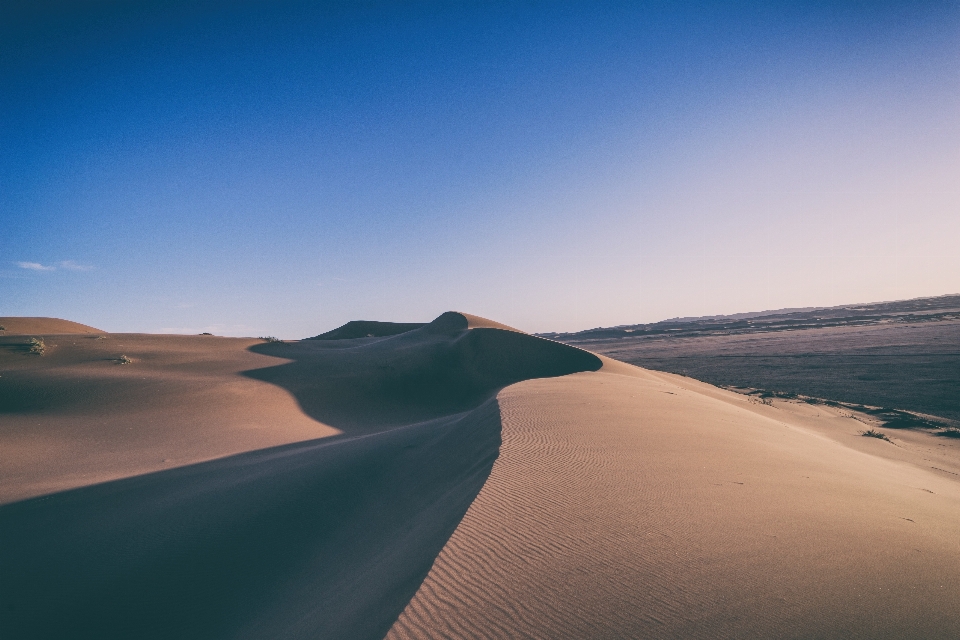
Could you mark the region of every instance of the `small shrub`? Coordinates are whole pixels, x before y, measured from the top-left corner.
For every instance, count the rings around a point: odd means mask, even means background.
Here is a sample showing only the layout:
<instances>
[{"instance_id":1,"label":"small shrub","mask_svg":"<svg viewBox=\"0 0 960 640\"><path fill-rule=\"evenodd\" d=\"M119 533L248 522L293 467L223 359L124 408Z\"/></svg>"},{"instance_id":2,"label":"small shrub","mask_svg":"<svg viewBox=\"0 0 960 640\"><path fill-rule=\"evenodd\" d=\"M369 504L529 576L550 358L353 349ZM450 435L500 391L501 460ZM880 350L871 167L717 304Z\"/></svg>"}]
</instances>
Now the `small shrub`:
<instances>
[{"instance_id":1,"label":"small shrub","mask_svg":"<svg viewBox=\"0 0 960 640\"><path fill-rule=\"evenodd\" d=\"M126 364L130 364L134 361L125 355L121 355L117 360L117 363L122 365Z\"/></svg>"},{"instance_id":2,"label":"small shrub","mask_svg":"<svg viewBox=\"0 0 960 640\"><path fill-rule=\"evenodd\" d=\"M98 341L106 339L105 338L105 337L101 335L98 335L93 338L93 339Z\"/></svg>"},{"instance_id":3,"label":"small shrub","mask_svg":"<svg viewBox=\"0 0 960 640\"><path fill-rule=\"evenodd\" d=\"M885 434L874 429L870 429L868 430L860 432L862 436L875 438L891 442Z\"/></svg>"},{"instance_id":4,"label":"small shrub","mask_svg":"<svg viewBox=\"0 0 960 640\"><path fill-rule=\"evenodd\" d=\"M1 325L0 326L0 331L4 331L6 330L5 326Z\"/></svg>"},{"instance_id":5,"label":"small shrub","mask_svg":"<svg viewBox=\"0 0 960 640\"><path fill-rule=\"evenodd\" d=\"M45 353L45 344L42 338L31 338L29 345L29 352L33 354L42 355Z\"/></svg>"},{"instance_id":6,"label":"small shrub","mask_svg":"<svg viewBox=\"0 0 960 640\"><path fill-rule=\"evenodd\" d=\"M198 335L205 336L211 336L214 334L207 332L203 332Z\"/></svg>"},{"instance_id":7,"label":"small shrub","mask_svg":"<svg viewBox=\"0 0 960 640\"><path fill-rule=\"evenodd\" d=\"M269 343L277 343L282 342L282 340L276 337L272 336L261 336L259 339L263 340Z\"/></svg>"}]
</instances>

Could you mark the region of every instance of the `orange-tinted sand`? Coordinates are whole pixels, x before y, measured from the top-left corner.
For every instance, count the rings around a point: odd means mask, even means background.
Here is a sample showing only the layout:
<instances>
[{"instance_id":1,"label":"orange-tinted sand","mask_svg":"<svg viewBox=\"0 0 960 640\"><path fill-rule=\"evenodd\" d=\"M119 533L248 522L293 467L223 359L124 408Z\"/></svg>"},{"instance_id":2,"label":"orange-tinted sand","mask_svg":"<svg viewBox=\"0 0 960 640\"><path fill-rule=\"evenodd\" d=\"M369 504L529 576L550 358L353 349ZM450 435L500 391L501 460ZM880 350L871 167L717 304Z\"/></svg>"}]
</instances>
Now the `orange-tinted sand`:
<instances>
[{"instance_id":1,"label":"orange-tinted sand","mask_svg":"<svg viewBox=\"0 0 960 640\"><path fill-rule=\"evenodd\" d=\"M17 335L34 335L87 334L102 334L101 330L75 322L55 318L33 317L0 317L0 327L4 328L0 335L12 336Z\"/></svg>"},{"instance_id":2,"label":"orange-tinted sand","mask_svg":"<svg viewBox=\"0 0 960 640\"><path fill-rule=\"evenodd\" d=\"M781 401L771 406L683 377L642 370L470 316L450 313L417 330L388 337L282 343L205 336L47 335L45 356L27 354L22 337L0 336L0 575L0 626L18 637L467 638L960 638L960 452L954 442L918 433L890 433L893 443L858 436L862 424L837 410ZM20 335L44 334L24 320Z\"/></svg>"}]
</instances>

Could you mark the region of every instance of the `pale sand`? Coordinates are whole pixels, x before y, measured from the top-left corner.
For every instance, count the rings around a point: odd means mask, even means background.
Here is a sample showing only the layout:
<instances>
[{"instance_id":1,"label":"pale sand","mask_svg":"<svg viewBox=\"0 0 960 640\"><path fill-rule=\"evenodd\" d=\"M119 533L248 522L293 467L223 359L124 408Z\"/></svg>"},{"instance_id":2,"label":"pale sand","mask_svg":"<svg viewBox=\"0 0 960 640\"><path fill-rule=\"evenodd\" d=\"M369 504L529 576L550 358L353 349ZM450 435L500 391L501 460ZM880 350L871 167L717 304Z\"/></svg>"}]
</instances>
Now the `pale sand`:
<instances>
[{"instance_id":1,"label":"pale sand","mask_svg":"<svg viewBox=\"0 0 960 640\"><path fill-rule=\"evenodd\" d=\"M424 328L390 337L277 344L203 336L51 336L44 357L16 352L16 338L0 337L0 470L5 505L0 512L0 626L18 637L269 638L589 637L716 638L955 638L960 634L960 471L956 449L923 434L891 434L896 444L857 436L858 423L828 408L786 403L767 406L690 379L640 370L463 314L445 314ZM129 366L110 361L122 353L135 359Z\"/></svg>"},{"instance_id":2,"label":"pale sand","mask_svg":"<svg viewBox=\"0 0 960 640\"><path fill-rule=\"evenodd\" d=\"M45 337L46 353L42 356L27 355L14 350L24 340L14 336L0 336L0 504L80 486L174 467L252 450L337 434L341 431L306 416L288 391L239 375L244 371L276 365L278 359L248 351L262 340L191 336L91 333L63 335L26 331L29 335ZM121 366L116 360L124 354L135 362ZM17 325L4 318L3 326Z\"/></svg>"},{"instance_id":3,"label":"pale sand","mask_svg":"<svg viewBox=\"0 0 960 640\"><path fill-rule=\"evenodd\" d=\"M746 398L683 377L625 368L618 363L619 375L603 371L518 383L499 393L504 441L491 475L390 634L390 638L476 637L503 638L774 638L960 638L960 485L955 471L938 471L920 459L908 463L892 444L843 432L831 440L806 426L816 419L749 403Z\"/></svg>"}]
</instances>

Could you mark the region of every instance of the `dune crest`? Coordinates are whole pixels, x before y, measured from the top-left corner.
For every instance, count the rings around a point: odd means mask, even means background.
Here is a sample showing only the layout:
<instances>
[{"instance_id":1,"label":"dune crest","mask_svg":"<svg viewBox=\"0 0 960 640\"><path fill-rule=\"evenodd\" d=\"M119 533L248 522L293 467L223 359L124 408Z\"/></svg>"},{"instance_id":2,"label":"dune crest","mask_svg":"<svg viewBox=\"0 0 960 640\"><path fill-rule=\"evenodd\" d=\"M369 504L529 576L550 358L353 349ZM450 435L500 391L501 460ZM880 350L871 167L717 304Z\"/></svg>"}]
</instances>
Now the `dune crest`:
<instances>
[{"instance_id":1,"label":"dune crest","mask_svg":"<svg viewBox=\"0 0 960 640\"><path fill-rule=\"evenodd\" d=\"M4 487L50 488L48 494L0 506L0 629L17 638L496 638L592 637L729 638L755 637L960 638L960 465L920 449L901 455L911 444L862 437L806 404L794 413L686 378L652 372L465 314L450 311L419 327L392 335L279 343L203 336L73 336L55 340L43 357L2 348L0 467ZM117 365L113 340L134 362ZM160 453L177 461L159 466Z\"/></svg>"},{"instance_id":2,"label":"dune crest","mask_svg":"<svg viewBox=\"0 0 960 640\"><path fill-rule=\"evenodd\" d=\"M503 429L500 453L486 482L419 589L387 636L392 640L435 638L743 638L747 637L960 638L960 483L951 467L936 469L881 456L888 443L852 435L830 439L807 427L816 417L800 418L777 408L751 405L744 397L680 376L651 372L605 359L601 371L519 382L498 393Z\"/></svg>"},{"instance_id":3,"label":"dune crest","mask_svg":"<svg viewBox=\"0 0 960 640\"><path fill-rule=\"evenodd\" d=\"M601 369L602 361L598 356L581 349L529 335L484 319L455 312L448 312L417 329L377 339L306 341L295 343L266 343L254 346L252 352L288 359L286 364L246 372L247 376L279 386L289 391L298 401L306 414L321 422L350 431L378 431L395 426L467 410L486 400L502 387L524 379L557 376Z\"/></svg>"},{"instance_id":4,"label":"dune crest","mask_svg":"<svg viewBox=\"0 0 960 640\"><path fill-rule=\"evenodd\" d=\"M56 318L42 317L0 317L0 325L5 329L0 334L9 336L22 335L48 335L106 333L98 329L71 321Z\"/></svg>"}]
</instances>

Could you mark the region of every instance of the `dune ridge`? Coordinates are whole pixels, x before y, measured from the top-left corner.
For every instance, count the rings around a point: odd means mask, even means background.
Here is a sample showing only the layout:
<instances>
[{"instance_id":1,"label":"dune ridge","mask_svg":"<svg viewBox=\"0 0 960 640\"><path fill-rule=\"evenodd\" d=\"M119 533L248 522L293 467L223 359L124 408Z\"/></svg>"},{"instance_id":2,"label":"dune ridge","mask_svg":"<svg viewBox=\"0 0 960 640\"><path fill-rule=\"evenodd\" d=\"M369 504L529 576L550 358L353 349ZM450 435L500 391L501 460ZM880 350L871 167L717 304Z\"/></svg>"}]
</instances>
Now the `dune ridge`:
<instances>
[{"instance_id":1,"label":"dune ridge","mask_svg":"<svg viewBox=\"0 0 960 640\"><path fill-rule=\"evenodd\" d=\"M203 399L218 398L225 410L230 403L221 387L238 384L268 399L272 388L296 399L301 412L322 426L321 437L217 457L201 446L208 460L159 471L135 463L125 477L94 485L76 474L58 480L63 491L0 506L0 602L0 626L20 638L53 638L76 634L106 638L330 637L381 638L422 581L437 554L484 483L500 445L500 416L495 391L519 379L601 368L601 359L584 351L526 335L479 318L449 312L417 330L380 339L268 343L223 338L115 335L133 356L134 364L118 367L99 356L104 341L61 342L45 361L10 352L3 359L21 365L13 377L30 374L20 387L40 388L33 404L16 408L39 439L74 414L98 414L98 403L121 402L117 395L67 394L66 406L46 401L62 390L61 366L105 390L114 387L118 376L133 376L119 392L128 398L147 373L155 381L133 398L146 403L157 381L185 376L212 387L195 400L183 386L172 386L145 411L162 442L186 435L161 419L172 401L179 400L177 417L202 410ZM94 437L76 453L93 471L102 463ZM124 442L132 457L156 444L143 434ZM40 458L33 475L56 474L57 456ZM230 430L229 420L199 426L208 438ZM237 371L238 363L279 359L286 363Z\"/></svg>"},{"instance_id":2,"label":"dune ridge","mask_svg":"<svg viewBox=\"0 0 960 640\"><path fill-rule=\"evenodd\" d=\"M861 438L854 420L806 405L756 405L749 398L680 376L651 372L467 314L448 312L419 328L387 336L277 343L237 338L118 335L58 338L43 358L1 348L0 398L29 397L19 404L0 405L0 471L17 486L0 510L0 628L25 639L84 635L101 638L751 638L960 638L960 464L944 446L934 455L918 440ZM116 340L135 360L121 367L108 358ZM178 456L174 465L157 465L159 452Z\"/></svg>"},{"instance_id":3,"label":"dune ridge","mask_svg":"<svg viewBox=\"0 0 960 640\"><path fill-rule=\"evenodd\" d=\"M503 427L501 451L487 481L387 638L743 638L748 637L951 638L960 633L960 484L948 473L871 455L803 428L790 414L753 406L736 395L676 375L652 373L610 361L609 370L517 383L498 393Z\"/></svg>"}]
</instances>

